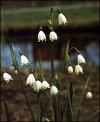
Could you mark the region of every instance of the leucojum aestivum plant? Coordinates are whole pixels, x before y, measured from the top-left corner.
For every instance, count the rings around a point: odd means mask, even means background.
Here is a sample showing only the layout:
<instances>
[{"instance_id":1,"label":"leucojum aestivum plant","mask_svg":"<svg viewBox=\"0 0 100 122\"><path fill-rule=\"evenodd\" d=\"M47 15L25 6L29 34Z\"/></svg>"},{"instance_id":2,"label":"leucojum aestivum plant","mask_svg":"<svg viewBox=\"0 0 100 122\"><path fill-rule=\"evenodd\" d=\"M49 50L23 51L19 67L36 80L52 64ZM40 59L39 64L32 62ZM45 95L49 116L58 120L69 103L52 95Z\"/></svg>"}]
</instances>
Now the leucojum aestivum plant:
<instances>
[{"instance_id":1,"label":"leucojum aestivum plant","mask_svg":"<svg viewBox=\"0 0 100 122\"><path fill-rule=\"evenodd\" d=\"M37 36L38 38L38 42L42 41L42 42L46 41L46 35L44 32L43 33L42 26L44 22L47 23L48 27L50 31L49 38L51 45L50 44L51 50L51 87L50 85L45 78L43 74L43 67L41 59L41 51L39 51L39 67L38 71L34 73L34 64L31 71L28 77L27 76L26 84L23 84L22 79L21 73L16 56L15 52L12 46L10 44L10 49L12 60L12 61L15 71L14 71L17 75L19 79L19 83L20 83L22 88L23 94L25 97L26 103L29 110L30 114L32 118L31 119L33 122L38 121L44 122L47 121L80 121L80 110L82 101L85 96L87 99L91 99L92 98L92 94L88 87L88 83L90 78L90 76L88 77L83 90L82 89L82 94L80 98L80 101L78 101L79 105L78 103L76 114L76 117L73 118L73 112L74 114L73 107L73 84L70 80L68 76L69 74L73 75L74 72L78 76L81 72L84 76L83 69L81 66L82 63L86 64L85 58L83 57L78 49L74 47L69 48L69 40L65 49L64 60L64 71L66 82L67 97L66 98L64 106L60 98L60 94L61 90L59 77L58 76L54 71L54 66L53 47L54 49L53 42L56 41L58 38L58 36L54 30L53 25L53 15L54 9L55 8L51 7L50 12L50 19L46 20L43 20L40 24L40 28L39 32ZM41 94L43 91L45 92L49 99L53 109L53 115L52 117L48 119L43 113L42 105L40 99ZM32 90L33 88L33 92L37 92L37 113L35 116L33 109L32 109L28 98L25 90L25 86L26 88L28 84ZM58 19L59 25L63 25L68 24L68 22L65 16L61 13L59 9L57 8L58 15ZM75 50L77 53L77 62L76 66L73 66L71 63L70 52L71 50ZM19 52L19 53L21 57L21 66L25 65L29 65L30 63L29 59L21 52ZM9 83L10 80L14 80L11 75L9 75L3 68L3 78L6 83ZM8 119L10 122L8 112L7 105L4 100L4 103L7 117L7 121ZM99 112L97 110L97 112L93 114L93 115ZM49 93L48 91L49 88Z\"/></svg>"}]
</instances>

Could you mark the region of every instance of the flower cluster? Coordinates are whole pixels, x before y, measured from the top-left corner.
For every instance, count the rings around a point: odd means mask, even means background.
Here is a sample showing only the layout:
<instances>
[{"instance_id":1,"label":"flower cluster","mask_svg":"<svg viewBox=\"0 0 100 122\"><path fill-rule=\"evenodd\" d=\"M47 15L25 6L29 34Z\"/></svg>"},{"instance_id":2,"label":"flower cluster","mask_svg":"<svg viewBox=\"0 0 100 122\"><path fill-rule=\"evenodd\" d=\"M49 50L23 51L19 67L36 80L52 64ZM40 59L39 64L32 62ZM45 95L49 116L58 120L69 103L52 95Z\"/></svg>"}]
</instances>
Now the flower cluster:
<instances>
[{"instance_id":1,"label":"flower cluster","mask_svg":"<svg viewBox=\"0 0 100 122\"><path fill-rule=\"evenodd\" d=\"M83 75L83 70L81 66L79 65L82 63L86 63L85 59L84 58L80 53L77 58L78 63L75 67L75 72L78 76L79 73L82 73ZM68 66L68 73L73 73L73 67L72 66Z\"/></svg>"},{"instance_id":2,"label":"flower cluster","mask_svg":"<svg viewBox=\"0 0 100 122\"><path fill-rule=\"evenodd\" d=\"M30 63L27 57L20 53L21 57L21 65L28 65ZM7 83L11 80L13 80L13 79L10 74L9 74L5 72L4 71L3 76L4 81L8 82ZM14 73L17 74L18 74L18 72L15 68L14 66ZM27 82L28 84L28 81Z\"/></svg>"},{"instance_id":3,"label":"flower cluster","mask_svg":"<svg viewBox=\"0 0 100 122\"><path fill-rule=\"evenodd\" d=\"M30 85L33 89L35 91L39 92L39 90L45 90L49 88L50 88L50 86L48 82L46 81L40 82L42 81L36 80L35 79L35 78L33 74L29 74L29 75L26 81L26 85ZM50 90L51 95L55 95L58 94L58 90L56 86L52 86Z\"/></svg>"},{"instance_id":4,"label":"flower cluster","mask_svg":"<svg viewBox=\"0 0 100 122\"><path fill-rule=\"evenodd\" d=\"M59 10L58 14L59 12L58 17L58 21L59 25L66 25L64 24L68 23L66 18ZM38 42L43 41L41 42L46 41L46 36L44 32L42 30L42 27L40 27L41 30L39 31L38 36ZM50 41L52 41L53 43L53 41L58 39L58 37L56 33L56 32L53 31L53 27L52 30L50 32L49 37ZM51 26L51 21L49 19L48 21Z\"/></svg>"}]
</instances>

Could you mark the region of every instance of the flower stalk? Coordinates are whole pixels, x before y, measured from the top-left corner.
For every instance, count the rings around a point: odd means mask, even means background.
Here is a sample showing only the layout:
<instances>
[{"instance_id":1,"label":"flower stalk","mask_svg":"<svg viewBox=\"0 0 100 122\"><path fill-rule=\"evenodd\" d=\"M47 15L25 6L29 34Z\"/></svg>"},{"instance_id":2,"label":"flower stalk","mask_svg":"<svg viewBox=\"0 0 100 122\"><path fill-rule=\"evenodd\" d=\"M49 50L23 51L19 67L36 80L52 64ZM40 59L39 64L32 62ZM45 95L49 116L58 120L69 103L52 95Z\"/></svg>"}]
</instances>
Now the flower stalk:
<instances>
[{"instance_id":1,"label":"flower stalk","mask_svg":"<svg viewBox=\"0 0 100 122\"><path fill-rule=\"evenodd\" d=\"M67 102L67 108L66 112L67 118L68 121L72 121L72 117L73 113L72 108L72 101L73 91L73 87L71 82L69 82L68 77L66 75L66 70L68 69L69 59L69 54L68 56L69 48L69 42L68 40L67 46L65 50L65 63L64 67L65 71L65 76L67 84L66 83L67 87L67 93L68 97Z\"/></svg>"},{"instance_id":2,"label":"flower stalk","mask_svg":"<svg viewBox=\"0 0 100 122\"><path fill-rule=\"evenodd\" d=\"M82 101L87 89L88 84L90 77L91 76L89 76L86 82L84 89L83 89L81 97L79 103L77 112L76 121L79 121L80 114L80 110Z\"/></svg>"}]
</instances>

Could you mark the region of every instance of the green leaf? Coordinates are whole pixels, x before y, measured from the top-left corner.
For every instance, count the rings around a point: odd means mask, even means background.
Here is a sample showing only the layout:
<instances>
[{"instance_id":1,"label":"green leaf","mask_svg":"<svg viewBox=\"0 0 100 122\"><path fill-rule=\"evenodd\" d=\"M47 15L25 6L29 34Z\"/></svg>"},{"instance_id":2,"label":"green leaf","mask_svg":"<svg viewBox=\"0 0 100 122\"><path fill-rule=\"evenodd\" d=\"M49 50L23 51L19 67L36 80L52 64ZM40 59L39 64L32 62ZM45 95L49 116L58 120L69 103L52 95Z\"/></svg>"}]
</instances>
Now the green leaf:
<instances>
[{"instance_id":1,"label":"green leaf","mask_svg":"<svg viewBox=\"0 0 100 122\"><path fill-rule=\"evenodd\" d=\"M50 14L50 19L53 25L53 7L51 7Z\"/></svg>"},{"instance_id":2,"label":"green leaf","mask_svg":"<svg viewBox=\"0 0 100 122\"><path fill-rule=\"evenodd\" d=\"M13 64L13 66L17 69L20 83L22 87L23 93L25 97L27 105L29 109L30 113L32 117L32 120L35 121L35 117L30 105L28 98L25 92L24 86L22 82L22 78L21 75L18 64L15 53L11 45L10 46L10 50Z\"/></svg>"},{"instance_id":3,"label":"green leaf","mask_svg":"<svg viewBox=\"0 0 100 122\"><path fill-rule=\"evenodd\" d=\"M10 46L10 50L12 59L13 65L15 68L15 69L19 70L19 69L16 57L15 53L11 45Z\"/></svg>"},{"instance_id":4,"label":"green leaf","mask_svg":"<svg viewBox=\"0 0 100 122\"><path fill-rule=\"evenodd\" d=\"M68 68L69 56L68 52L69 54L69 41L68 41L65 51L65 70Z\"/></svg>"},{"instance_id":5,"label":"green leaf","mask_svg":"<svg viewBox=\"0 0 100 122\"><path fill-rule=\"evenodd\" d=\"M88 84L90 77L90 75L87 79L86 83L82 92L82 93L79 103L78 110L76 118L76 121L79 121L80 113L81 104L84 96L87 90Z\"/></svg>"}]
</instances>

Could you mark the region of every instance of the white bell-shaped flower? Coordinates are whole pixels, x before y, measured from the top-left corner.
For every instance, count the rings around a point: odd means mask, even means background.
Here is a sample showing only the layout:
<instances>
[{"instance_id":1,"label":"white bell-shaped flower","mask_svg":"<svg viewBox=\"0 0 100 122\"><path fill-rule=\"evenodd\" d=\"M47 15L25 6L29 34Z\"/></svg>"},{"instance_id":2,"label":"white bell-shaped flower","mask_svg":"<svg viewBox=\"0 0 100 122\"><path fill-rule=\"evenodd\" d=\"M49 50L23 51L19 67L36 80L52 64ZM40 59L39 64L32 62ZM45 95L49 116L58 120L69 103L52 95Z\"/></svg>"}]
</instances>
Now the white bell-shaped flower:
<instances>
[{"instance_id":1,"label":"white bell-shaped flower","mask_svg":"<svg viewBox=\"0 0 100 122\"><path fill-rule=\"evenodd\" d=\"M79 72L82 73L83 73L83 70L81 66L80 65L76 65L75 70L75 72L78 76Z\"/></svg>"},{"instance_id":2,"label":"white bell-shaped flower","mask_svg":"<svg viewBox=\"0 0 100 122\"><path fill-rule=\"evenodd\" d=\"M28 79L27 77L26 86L28 83L31 87L34 83L35 81L35 78L33 74L29 74Z\"/></svg>"},{"instance_id":3,"label":"white bell-shaped flower","mask_svg":"<svg viewBox=\"0 0 100 122\"><path fill-rule=\"evenodd\" d=\"M64 26L67 22L68 23L66 18L61 12L58 16L58 19L59 25L63 24Z\"/></svg>"},{"instance_id":4,"label":"white bell-shaped flower","mask_svg":"<svg viewBox=\"0 0 100 122\"><path fill-rule=\"evenodd\" d=\"M93 97L91 92L87 92L86 97L87 99L91 99Z\"/></svg>"},{"instance_id":5,"label":"white bell-shaped flower","mask_svg":"<svg viewBox=\"0 0 100 122\"><path fill-rule=\"evenodd\" d=\"M39 91L41 88L41 82L40 81L36 81L35 83L34 81L33 87L34 91L40 92Z\"/></svg>"},{"instance_id":6,"label":"white bell-shaped flower","mask_svg":"<svg viewBox=\"0 0 100 122\"><path fill-rule=\"evenodd\" d=\"M21 55L21 65L25 65L23 64L28 65L29 63L29 61L27 57L23 55Z\"/></svg>"},{"instance_id":7,"label":"white bell-shaped flower","mask_svg":"<svg viewBox=\"0 0 100 122\"><path fill-rule=\"evenodd\" d=\"M78 64L82 63L86 63L85 59L84 58L80 53L78 56Z\"/></svg>"},{"instance_id":8,"label":"white bell-shaped flower","mask_svg":"<svg viewBox=\"0 0 100 122\"><path fill-rule=\"evenodd\" d=\"M41 85L41 89L43 90L49 88L50 88L49 83L47 81L43 81Z\"/></svg>"},{"instance_id":9,"label":"white bell-shaped flower","mask_svg":"<svg viewBox=\"0 0 100 122\"><path fill-rule=\"evenodd\" d=\"M68 68L68 73L73 73L73 68L74 67L70 66Z\"/></svg>"},{"instance_id":10,"label":"white bell-shaped flower","mask_svg":"<svg viewBox=\"0 0 100 122\"><path fill-rule=\"evenodd\" d=\"M58 91L57 87L53 85L50 90L51 95L57 95L59 91Z\"/></svg>"},{"instance_id":11,"label":"white bell-shaped flower","mask_svg":"<svg viewBox=\"0 0 100 122\"><path fill-rule=\"evenodd\" d=\"M41 30L40 32L39 30L38 37L38 42L43 41L41 42L46 41L46 37L45 33Z\"/></svg>"},{"instance_id":12,"label":"white bell-shaped flower","mask_svg":"<svg viewBox=\"0 0 100 122\"><path fill-rule=\"evenodd\" d=\"M13 80L11 76L7 73L3 73L3 78L6 82L7 81L8 84L9 80Z\"/></svg>"},{"instance_id":13,"label":"white bell-shaped flower","mask_svg":"<svg viewBox=\"0 0 100 122\"><path fill-rule=\"evenodd\" d=\"M51 31L49 35L50 40L53 42L53 41L58 39L57 34L53 31Z\"/></svg>"}]
</instances>

